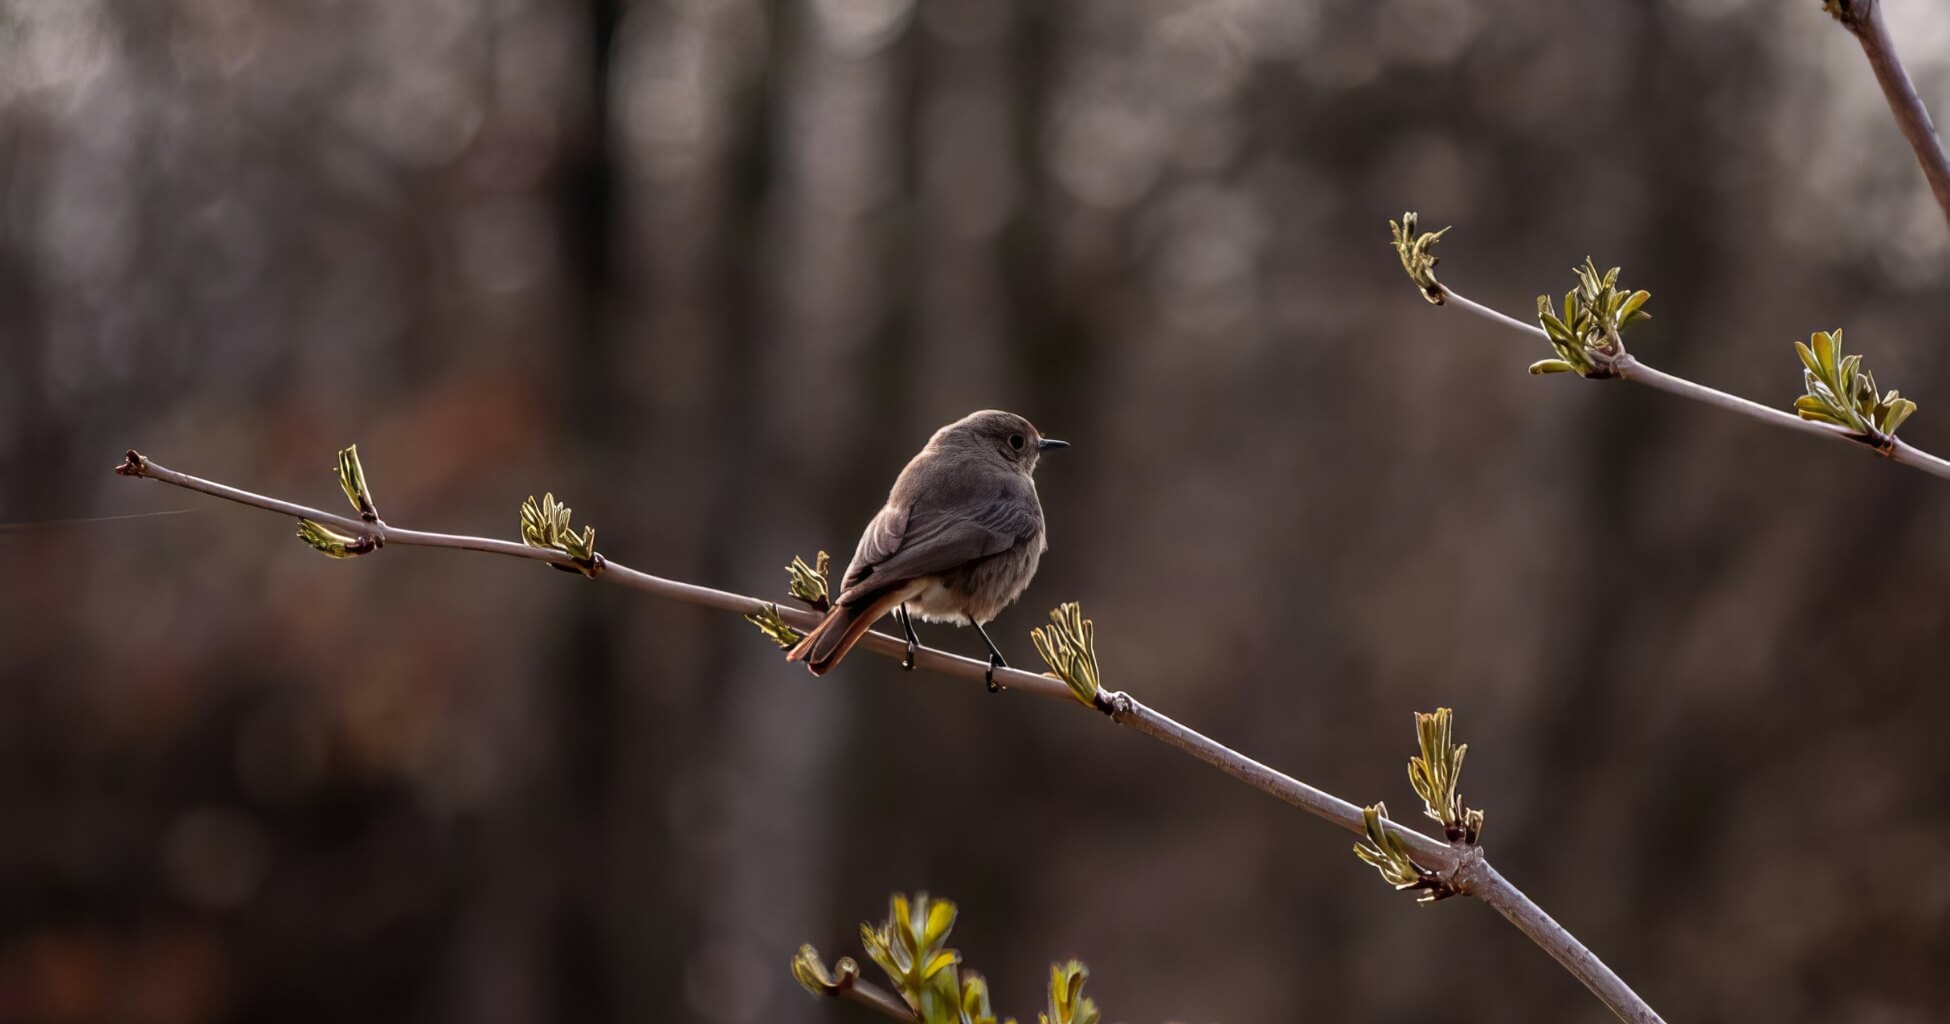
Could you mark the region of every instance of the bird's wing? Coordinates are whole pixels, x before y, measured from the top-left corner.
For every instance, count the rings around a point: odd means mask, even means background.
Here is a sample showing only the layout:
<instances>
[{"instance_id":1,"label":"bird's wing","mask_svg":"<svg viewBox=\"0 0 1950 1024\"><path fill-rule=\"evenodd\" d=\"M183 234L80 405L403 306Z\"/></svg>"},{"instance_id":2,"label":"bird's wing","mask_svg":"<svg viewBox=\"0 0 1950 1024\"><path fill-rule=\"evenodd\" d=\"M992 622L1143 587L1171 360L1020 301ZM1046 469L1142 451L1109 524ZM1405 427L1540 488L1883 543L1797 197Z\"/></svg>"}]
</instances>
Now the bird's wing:
<instances>
[{"instance_id":1,"label":"bird's wing","mask_svg":"<svg viewBox=\"0 0 1950 1024\"><path fill-rule=\"evenodd\" d=\"M842 603L851 603L885 587L944 572L972 561L1008 550L1038 529L1041 511L1033 495L1012 491L974 508L916 509L901 515L902 522L896 529L890 551L880 521L896 511L885 509L869 526L844 581Z\"/></svg>"},{"instance_id":2,"label":"bird's wing","mask_svg":"<svg viewBox=\"0 0 1950 1024\"><path fill-rule=\"evenodd\" d=\"M889 505L882 508L869 523L862 535L841 584L842 598L865 580L875 567L895 554L901 546L909 518L907 508Z\"/></svg>"}]
</instances>

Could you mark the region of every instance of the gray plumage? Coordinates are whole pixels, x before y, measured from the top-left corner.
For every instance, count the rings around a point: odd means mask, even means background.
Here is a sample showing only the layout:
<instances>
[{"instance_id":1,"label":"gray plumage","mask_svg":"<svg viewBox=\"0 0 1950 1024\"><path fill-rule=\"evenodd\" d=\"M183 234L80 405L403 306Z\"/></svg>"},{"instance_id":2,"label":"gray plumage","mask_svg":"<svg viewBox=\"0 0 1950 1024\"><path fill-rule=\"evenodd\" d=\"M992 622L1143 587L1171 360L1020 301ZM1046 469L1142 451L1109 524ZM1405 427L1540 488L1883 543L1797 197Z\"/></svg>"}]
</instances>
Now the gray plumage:
<instances>
[{"instance_id":1,"label":"gray plumage","mask_svg":"<svg viewBox=\"0 0 1950 1024\"><path fill-rule=\"evenodd\" d=\"M838 664L876 620L900 606L925 621L985 625L1026 589L1047 546L1043 515L1032 475L1041 452L1066 445L1044 437L1022 416L985 409L941 428L899 474L885 505L865 529L827 616L788 655L788 660L803 660L818 675Z\"/></svg>"}]
</instances>

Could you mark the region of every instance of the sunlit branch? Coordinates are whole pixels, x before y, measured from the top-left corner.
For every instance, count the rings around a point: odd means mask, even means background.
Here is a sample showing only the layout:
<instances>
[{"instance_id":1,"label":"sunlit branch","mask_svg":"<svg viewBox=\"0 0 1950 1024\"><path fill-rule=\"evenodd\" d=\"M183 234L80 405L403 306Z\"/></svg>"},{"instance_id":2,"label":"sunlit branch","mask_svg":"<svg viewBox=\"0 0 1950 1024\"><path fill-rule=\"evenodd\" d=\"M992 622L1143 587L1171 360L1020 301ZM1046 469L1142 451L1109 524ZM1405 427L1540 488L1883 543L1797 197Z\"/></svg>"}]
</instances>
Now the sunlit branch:
<instances>
[{"instance_id":1,"label":"sunlit branch","mask_svg":"<svg viewBox=\"0 0 1950 1024\"><path fill-rule=\"evenodd\" d=\"M636 589L697 605L748 615L773 612L798 629L810 629L818 620L818 614L747 596L654 576L597 555L590 565L558 551L505 540L403 529L377 518L367 521L253 493L164 467L131 450L116 470L119 475L146 478L327 526L355 540L363 552L390 546L431 547L491 553L543 562ZM1420 866L1441 874L1457 892L1482 897L1573 974L1620 1018L1633 1024L1654 1024L1662 1019L1613 972L1531 900L1491 869L1478 848L1447 844L1418 831L1388 823ZM1367 834L1362 808L1309 785L1221 744L1120 691L1101 691L1094 705L1117 723L1194 756L1238 780L1357 835ZM1070 684L1056 677L999 667L993 677L1001 685L1083 708ZM973 683L983 683L989 671L988 663L922 646L916 656L915 667ZM905 640L873 630L859 646L896 661L906 654ZM861 999L886 1013L890 1007Z\"/></svg>"},{"instance_id":2,"label":"sunlit branch","mask_svg":"<svg viewBox=\"0 0 1950 1024\"><path fill-rule=\"evenodd\" d=\"M1886 451L1863 443L1862 438L1841 427L1804 418L1787 411L1766 406L1657 369L1628 354L1621 357L1615 373L1620 378L1749 417L1774 426L1882 452L1893 461L1950 480L1950 462L1893 437ZM1447 306L1453 306L1503 326L1549 341L1548 333L1535 324L1525 322L1463 296L1447 285L1438 285Z\"/></svg>"}]
</instances>

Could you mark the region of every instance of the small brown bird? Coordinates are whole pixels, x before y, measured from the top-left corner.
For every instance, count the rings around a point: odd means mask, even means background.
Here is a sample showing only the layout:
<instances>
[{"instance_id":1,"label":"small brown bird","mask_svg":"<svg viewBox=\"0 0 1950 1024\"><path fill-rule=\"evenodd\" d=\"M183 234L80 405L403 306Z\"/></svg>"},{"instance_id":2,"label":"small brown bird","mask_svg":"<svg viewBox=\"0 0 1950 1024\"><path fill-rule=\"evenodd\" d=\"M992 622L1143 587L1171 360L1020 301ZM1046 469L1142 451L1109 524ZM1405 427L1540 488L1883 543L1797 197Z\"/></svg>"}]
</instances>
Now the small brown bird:
<instances>
[{"instance_id":1,"label":"small brown bird","mask_svg":"<svg viewBox=\"0 0 1950 1024\"><path fill-rule=\"evenodd\" d=\"M911 669L918 642L911 621L915 614L927 621L974 625L990 651L989 688L995 690L994 669L1007 664L982 627L1026 589L1047 546L1043 515L1032 475L1041 452L1067 446L1067 442L1045 438L1023 416L985 409L941 428L899 474L884 507L866 527L828 614L787 656L788 661L804 660L816 676L836 666L876 621L892 610L899 617L909 645L903 668Z\"/></svg>"}]
</instances>

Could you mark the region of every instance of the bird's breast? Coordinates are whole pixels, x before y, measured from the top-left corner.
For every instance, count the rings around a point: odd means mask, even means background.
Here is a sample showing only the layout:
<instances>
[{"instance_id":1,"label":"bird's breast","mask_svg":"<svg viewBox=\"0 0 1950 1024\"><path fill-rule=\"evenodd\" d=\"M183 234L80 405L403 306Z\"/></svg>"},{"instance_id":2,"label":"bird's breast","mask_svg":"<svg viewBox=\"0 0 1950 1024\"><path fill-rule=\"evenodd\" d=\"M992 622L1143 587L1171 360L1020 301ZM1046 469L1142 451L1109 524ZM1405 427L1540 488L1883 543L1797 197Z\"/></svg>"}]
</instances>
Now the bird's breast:
<instances>
[{"instance_id":1,"label":"bird's breast","mask_svg":"<svg viewBox=\"0 0 1950 1024\"><path fill-rule=\"evenodd\" d=\"M951 579L937 576L924 580L920 589L914 596L908 599L908 607L924 621L964 625L970 622L968 611L968 595L960 590Z\"/></svg>"},{"instance_id":2,"label":"bird's breast","mask_svg":"<svg viewBox=\"0 0 1950 1024\"><path fill-rule=\"evenodd\" d=\"M929 579L909 602L909 607L925 620L963 624L971 621L982 623L990 621L1025 590L1035 573L1045 545L1040 531L1023 538L1010 548L997 554L968 563Z\"/></svg>"}]
</instances>

